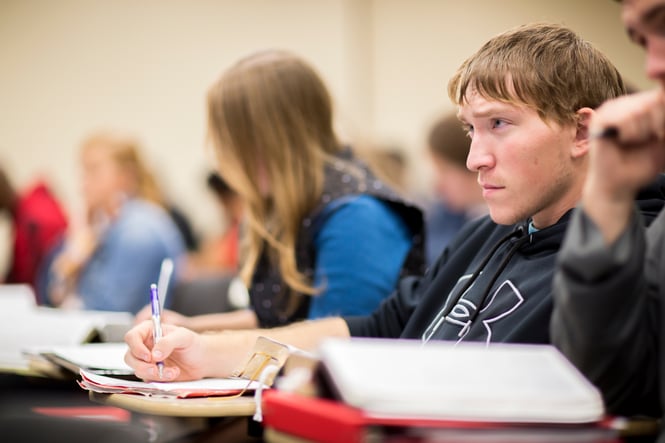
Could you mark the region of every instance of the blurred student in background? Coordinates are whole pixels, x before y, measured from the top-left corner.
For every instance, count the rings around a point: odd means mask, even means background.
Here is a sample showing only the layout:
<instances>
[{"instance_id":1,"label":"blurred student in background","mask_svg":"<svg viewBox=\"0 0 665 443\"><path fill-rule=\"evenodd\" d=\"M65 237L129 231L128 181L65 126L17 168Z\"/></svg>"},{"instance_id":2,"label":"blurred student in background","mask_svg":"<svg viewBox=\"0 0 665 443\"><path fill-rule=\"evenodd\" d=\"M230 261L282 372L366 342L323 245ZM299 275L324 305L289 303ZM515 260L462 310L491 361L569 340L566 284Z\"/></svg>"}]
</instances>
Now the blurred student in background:
<instances>
[{"instance_id":1,"label":"blurred student in background","mask_svg":"<svg viewBox=\"0 0 665 443\"><path fill-rule=\"evenodd\" d=\"M226 181L216 172L210 172L206 178L206 183L209 190L213 193L224 220L224 229L221 235L202 241L198 251L189 254L182 275L182 279L187 280L195 279L209 275L221 274L230 275L237 274L239 269L240 253L240 232L245 210L242 199L238 193L232 189Z\"/></svg>"},{"instance_id":2,"label":"blurred student in background","mask_svg":"<svg viewBox=\"0 0 665 443\"><path fill-rule=\"evenodd\" d=\"M409 185L408 175L409 163L403 149L395 145L389 145L383 146L378 145L354 149L355 156L367 164L372 171L377 177L396 191L403 195L412 195L412 190Z\"/></svg>"},{"instance_id":3,"label":"blurred student in background","mask_svg":"<svg viewBox=\"0 0 665 443\"><path fill-rule=\"evenodd\" d=\"M190 220L186 213L177 206L169 202L164 201L162 204L164 206L172 220L175 224L182 237L187 251L191 253L196 253L200 247L200 240L192 225Z\"/></svg>"},{"instance_id":4,"label":"blurred student in background","mask_svg":"<svg viewBox=\"0 0 665 443\"><path fill-rule=\"evenodd\" d=\"M185 317L167 311L163 321L179 324L195 330L264 327L283 325L300 319L342 315L366 314L373 311L392 291L401 273L419 273L423 271L422 241L422 211L406 201L379 179L340 142L333 130L333 107L328 91L317 73L303 60L287 52L272 50L252 54L233 65L212 85L208 95L209 136L216 149L222 175L245 202L247 214L247 250L239 272L249 290L251 308L230 313Z\"/></svg>"},{"instance_id":5,"label":"blurred student in background","mask_svg":"<svg viewBox=\"0 0 665 443\"><path fill-rule=\"evenodd\" d=\"M43 260L62 238L67 226L67 217L56 198L43 181L39 181L22 192L17 191L6 173L0 166L0 212L5 212L10 215L13 234L11 250L10 266L5 279L5 283L23 283L35 286L39 268Z\"/></svg>"},{"instance_id":6,"label":"blurred student in background","mask_svg":"<svg viewBox=\"0 0 665 443\"><path fill-rule=\"evenodd\" d=\"M467 168L466 164L471 141L456 114L452 112L437 121L432 127L428 136L428 151L434 167L435 179L435 195L436 201L426 210L426 227L427 231L426 254L428 266L433 264L443 250L466 222L486 214L488 210L486 203L482 196L482 189L478 184L477 174Z\"/></svg>"},{"instance_id":7,"label":"blurred student in background","mask_svg":"<svg viewBox=\"0 0 665 443\"><path fill-rule=\"evenodd\" d=\"M224 211L227 224L223 234L214 242L216 247L218 260L218 267L223 270L230 273L236 273L239 267L240 253L240 235L241 225L244 215L244 204L239 194L231 188L225 180L218 174L214 172L208 175L207 182L208 186L214 193Z\"/></svg>"},{"instance_id":8,"label":"blurred student in background","mask_svg":"<svg viewBox=\"0 0 665 443\"><path fill-rule=\"evenodd\" d=\"M72 226L60 251L54 258L48 271L47 290L50 302L56 306L101 310L137 312L148 301L149 285L157 281L162 260L169 257L177 264L184 250L183 240L175 224L162 206L162 197L153 178L140 156L138 144L134 139L110 132L98 132L86 139L81 148L82 185L86 208L84 219Z\"/></svg>"}]
</instances>

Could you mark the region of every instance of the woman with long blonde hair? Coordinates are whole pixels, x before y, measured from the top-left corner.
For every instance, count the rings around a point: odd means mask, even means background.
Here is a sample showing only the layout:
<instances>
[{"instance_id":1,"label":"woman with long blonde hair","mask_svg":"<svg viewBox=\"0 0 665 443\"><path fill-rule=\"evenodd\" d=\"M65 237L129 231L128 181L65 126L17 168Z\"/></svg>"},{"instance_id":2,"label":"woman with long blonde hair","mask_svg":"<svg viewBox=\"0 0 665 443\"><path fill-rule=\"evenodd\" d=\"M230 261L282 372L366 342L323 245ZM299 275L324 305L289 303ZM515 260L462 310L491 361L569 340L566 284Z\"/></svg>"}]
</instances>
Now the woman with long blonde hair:
<instances>
[{"instance_id":1,"label":"woman with long blonde hair","mask_svg":"<svg viewBox=\"0 0 665 443\"><path fill-rule=\"evenodd\" d=\"M66 307L80 307L87 309L136 312L147 302L150 284L157 280L162 260L169 257L177 262L184 250L183 238L164 207L161 193L141 156L138 142L133 138L116 132L100 131L89 136L81 145L82 188L85 204L85 216L70 231L59 253L55 257L48 271L47 294L52 305Z\"/></svg>"},{"instance_id":2,"label":"woman with long blonde hair","mask_svg":"<svg viewBox=\"0 0 665 443\"><path fill-rule=\"evenodd\" d=\"M326 87L314 69L297 56L285 51L271 50L255 53L242 59L227 70L208 92L208 114L209 136L218 158L220 173L244 200L247 212L246 229L246 248L240 274L249 290L251 309L231 313L207 315L187 318L168 311L164 319L197 330L277 326L300 319L345 314L368 314L392 291L401 272L418 273L422 272L422 216L420 210L404 200L382 182L339 141L333 129L333 106Z\"/></svg>"}]
</instances>

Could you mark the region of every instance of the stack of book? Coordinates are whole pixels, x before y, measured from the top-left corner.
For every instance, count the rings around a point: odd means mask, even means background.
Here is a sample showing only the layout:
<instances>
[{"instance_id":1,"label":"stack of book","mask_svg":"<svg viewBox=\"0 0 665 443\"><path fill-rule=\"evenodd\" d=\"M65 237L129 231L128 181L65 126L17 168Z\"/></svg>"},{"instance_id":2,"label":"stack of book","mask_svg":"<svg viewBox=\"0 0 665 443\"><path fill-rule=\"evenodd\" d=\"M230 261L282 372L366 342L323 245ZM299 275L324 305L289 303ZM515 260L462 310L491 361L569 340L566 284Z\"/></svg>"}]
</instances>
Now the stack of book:
<instances>
[{"instance_id":1,"label":"stack of book","mask_svg":"<svg viewBox=\"0 0 665 443\"><path fill-rule=\"evenodd\" d=\"M320 349L318 374L328 398L312 397L277 389L265 393L263 403L263 421L269 441L281 441L275 436L288 436L318 442L361 442L376 439L383 441L437 442L441 441L470 442L522 441L539 442L614 442L617 434L609 425L600 393L554 347L529 345L491 345L431 343L424 346L419 342L403 340L356 339L326 341Z\"/></svg>"}]
</instances>

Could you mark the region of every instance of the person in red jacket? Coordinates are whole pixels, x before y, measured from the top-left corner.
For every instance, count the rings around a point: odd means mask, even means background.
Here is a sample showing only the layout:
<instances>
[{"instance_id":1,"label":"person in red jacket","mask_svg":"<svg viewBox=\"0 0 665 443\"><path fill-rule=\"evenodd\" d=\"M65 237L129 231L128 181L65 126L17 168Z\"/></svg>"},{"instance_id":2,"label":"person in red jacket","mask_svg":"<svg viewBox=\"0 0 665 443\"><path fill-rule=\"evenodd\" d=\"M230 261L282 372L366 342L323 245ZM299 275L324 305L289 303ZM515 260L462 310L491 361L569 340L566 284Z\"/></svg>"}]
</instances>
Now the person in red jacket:
<instances>
[{"instance_id":1,"label":"person in red jacket","mask_svg":"<svg viewBox=\"0 0 665 443\"><path fill-rule=\"evenodd\" d=\"M0 211L10 213L13 230L13 243L9 270L4 280L8 283L26 283L34 287L41 261L61 238L67 227L67 217L61 206L46 184L40 180L22 192L16 191L4 170L0 167Z\"/></svg>"}]
</instances>

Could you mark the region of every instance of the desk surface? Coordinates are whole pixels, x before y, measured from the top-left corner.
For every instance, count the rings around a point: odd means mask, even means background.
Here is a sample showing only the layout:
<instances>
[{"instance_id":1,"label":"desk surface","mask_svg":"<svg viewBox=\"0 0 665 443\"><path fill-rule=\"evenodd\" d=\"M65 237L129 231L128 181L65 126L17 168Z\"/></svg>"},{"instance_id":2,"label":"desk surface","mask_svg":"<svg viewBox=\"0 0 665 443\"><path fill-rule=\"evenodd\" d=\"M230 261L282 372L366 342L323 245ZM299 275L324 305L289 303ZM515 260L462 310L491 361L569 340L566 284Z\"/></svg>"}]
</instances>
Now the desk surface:
<instances>
[{"instance_id":1,"label":"desk surface","mask_svg":"<svg viewBox=\"0 0 665 443\"><path fill-rule=\"evenodd\" d=\"M126 409L135 412L151 415L156 415L180 417L228 417L251 416L255 411L254 396L245 396L234 398L216 397L177 399L150 397L128 394L104 394L89 392L90 399L95 402Z\"/></svg>"}]
</instances>

